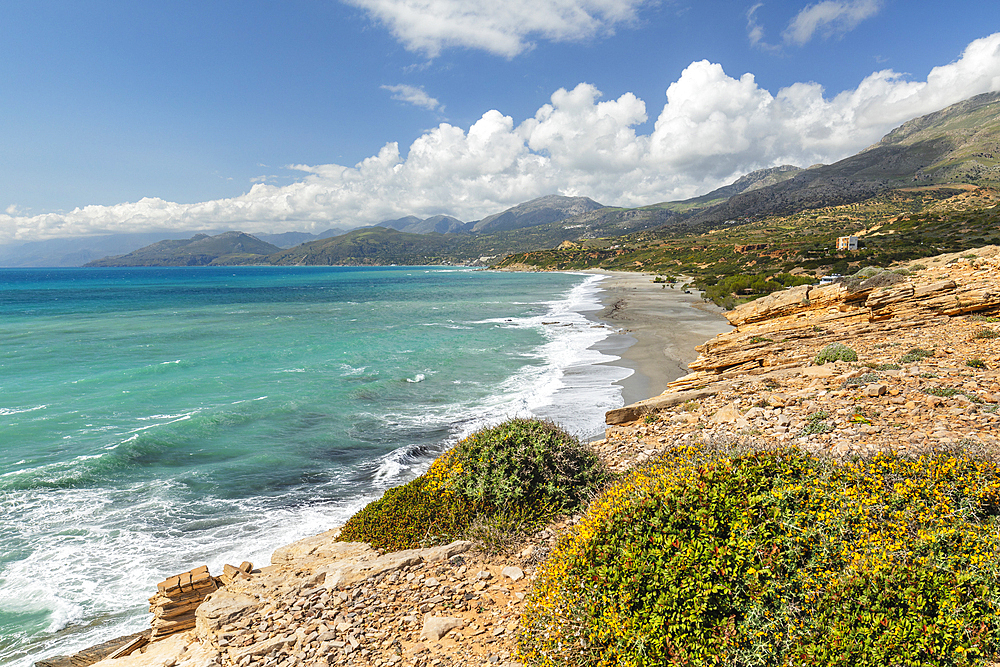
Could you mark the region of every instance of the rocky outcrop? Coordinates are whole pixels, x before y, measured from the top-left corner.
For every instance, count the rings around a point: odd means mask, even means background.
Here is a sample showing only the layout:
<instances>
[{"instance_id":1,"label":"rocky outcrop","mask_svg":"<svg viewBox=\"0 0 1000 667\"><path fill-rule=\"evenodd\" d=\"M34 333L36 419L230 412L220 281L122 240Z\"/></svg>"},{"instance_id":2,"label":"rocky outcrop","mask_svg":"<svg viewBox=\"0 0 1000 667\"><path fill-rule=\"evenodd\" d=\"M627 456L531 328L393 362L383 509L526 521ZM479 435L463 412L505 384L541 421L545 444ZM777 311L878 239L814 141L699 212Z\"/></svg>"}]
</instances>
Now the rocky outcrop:
<instances>
[{"instance_id":1,"label":"rocky outcrop","mask_svg":"<svg viewBox=\"0 0 1000 667\"><path fill-rule=\"evenodd\" d=\"M281 664L437 665L458 664L510 664L520 601L524 599L537 556L548 548L526 548L515 564L470 553L472 542L457 541L447 545L382 554L366 544L337 541L339 530L334 529L283 547L273 553L270 565L253 571L241 565L212 580L205 566L162 582L156 595L157 609L177 609L180 603L191 605L193 612L185 612L184 629L131 653L101 662L100 667L143 667L154 665L185 667L247 666ZM208 587L209 579L218 587L200 600L193 594ZM555 539L554 533L545 529L538 538L543 545ZM441 659L442 650L463 660Z\"/></svg>"},{"instance_id":2,"label":"rocky outcrop","mask_svg":"<svg viewBox=\"0 0 1000 667\"><path fill-rule=\"evenodd\" d=\"M868 456L881 452L913 454L949 448L1000 450L1000 248L990 247L924 261L931 267L866 282L789 290L735 309L728 318L739 327L699 346L700 357L690 365L692 373L672 383L662 395L607 413L607 435L596 447L615 470L626 470L677 444L688 442L722 442L757 449L794 446L818 455L839 457ZM848 345L857 355L857 362L814 363L817 352L833 342Z\"/></svg>"},{"instance_id":3,"label":"rocky outcrop","mask_svg":"<svg viewBox=\"0 0 1000 667\"><path fill-rule=\"evenodd\" d=\"M990 315L1000 312L1000 248L990 246L962 256L947 256L938 266L905 275L885 273L855 284L837 283L821 286L800 286L777 292L740 306L724 315L736 328L698 347L699 357L689 366L691 373L669 384L665 396L684 391L700 390L710 383L750 374L761 374L781 368L794 368L807 364L821 347L833 342L848 342L859 336L881 336L890 338L900 330L938 325L952 318L971 314ZM612 411L608 423L622 423L620 413ZM634 412L634 405L622 410Z\"/></svg>"},{"instance_id":4,"label":"rocky outcrop","mask_svg":"<svg viewBox=\"0 0 1000 667\"><path fill-rule=\"evenodd\" d=\"M157 585L157 593L149 599L151 612L153 613L151 642L176 633L192 629L195 624L195 612L209 594L215 592L218 588L216 581L210 574L207 566L202 566L187 572L168 578Z\"/></svg>"}]
</instances>

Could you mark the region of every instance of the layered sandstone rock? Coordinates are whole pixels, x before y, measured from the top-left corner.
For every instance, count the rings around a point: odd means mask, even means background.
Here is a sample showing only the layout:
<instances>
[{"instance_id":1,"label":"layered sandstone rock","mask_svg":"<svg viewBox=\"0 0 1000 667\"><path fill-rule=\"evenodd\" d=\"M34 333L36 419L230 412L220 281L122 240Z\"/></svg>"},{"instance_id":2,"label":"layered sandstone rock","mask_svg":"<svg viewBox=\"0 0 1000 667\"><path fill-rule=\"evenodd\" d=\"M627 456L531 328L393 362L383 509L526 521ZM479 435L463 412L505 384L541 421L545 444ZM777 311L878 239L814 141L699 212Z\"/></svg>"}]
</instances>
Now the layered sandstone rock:
<instances>
[{"instance_id":1,"label":"layered sandstone rock","mask_svg":"<svg viewBox=\"0 0 1000 667\"><path fill-rule=\"evenodd\" d=\"M208 567L204 565L184 573L168 578L157 585L157 593L149 599L151 612L153 613L151 642L195 627L195 612L209 594L217 590L218 586L214 578L210 575Z\"/></svg>"},{"instance_id":2,"label":"layered sandstone rock","mask_svg":"<svg viewBox=\"0 0 1000 667\"><path fill-rule=\"evenodd\" d=\"M718 380L769 372L781 368L794 368L808 363L820 348L832 342L848 343L859 336L881 336L890 339L897 331L939 325L951 318L972 314L991 315L1000 312L1000 248L986 247L964 256L949 256L939 265L904 276L892 275L897 282L890 282L878 276L854 286L838 283L822 286L801 286L778 292L737 307L724 315L737 328L697 347L700 355L689 367L692 372L670 384L665 394L698 389ZM613 414L611 423L621 423L625 419Z\"/></svg>"}]
</instances>

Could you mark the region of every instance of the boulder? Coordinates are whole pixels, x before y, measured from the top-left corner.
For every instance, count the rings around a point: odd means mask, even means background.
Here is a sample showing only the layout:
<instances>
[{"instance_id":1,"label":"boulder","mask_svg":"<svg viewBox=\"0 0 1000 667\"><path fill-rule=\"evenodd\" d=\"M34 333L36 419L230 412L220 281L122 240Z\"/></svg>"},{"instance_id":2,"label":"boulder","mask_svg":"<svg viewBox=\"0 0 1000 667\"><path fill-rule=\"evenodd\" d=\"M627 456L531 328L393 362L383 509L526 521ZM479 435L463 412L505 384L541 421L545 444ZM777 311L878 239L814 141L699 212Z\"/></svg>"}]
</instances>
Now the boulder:
<instances>
[{"instance_id":1,"label":"boulder","mask_svg":"<svg viewBox=\"0 0 1000 667\"><path fill-rule=\"evenodd\" d=\"M277 565L288 565L294 563L298 566L311 562L327 562L348 559L373 559L378 557L378 552L365 543L355 542L338 542L337 538L340 534L340 528L329 530L320 534L302 539L273 551L271 558L271 563Z\"/></svg>"},{"instance_id":2,"label":"boulder","mask_svg":"<svg viewBox=\"0 0 1000 667\"><path fill-rule=\"evenodd\" d=\"M741 305L723 314L733 326L739 327L743 325L792 314L810 303L809 297L810 291L814 288L810 285L801 285L777 292L771 294Z\"/></svg>"},{"instance_id":3,"label":"boulder","mask_svg":"<svg viewBox=\"0 0 1000 667\"><path fill-rule=\"evenodd\" d=\"M420 637L421 640L438 641L453 629L464 627L464 619L455 617L439 617L433 616L428 613L424 618L423 626Z\"/></svg>"},{"instance_id":4,"label":"boulder","mask_svg":"<svg viewBox=\"0 0 1000 667\"><path fill-rule=\"evenodd\" d=\"M199 633L203 635L216 630L254 611L260 604L257 598L243 593L234 592L223 589L208 597L198 608L195 613L197 622L196 626Z\"/></svg>"}]
</instances>

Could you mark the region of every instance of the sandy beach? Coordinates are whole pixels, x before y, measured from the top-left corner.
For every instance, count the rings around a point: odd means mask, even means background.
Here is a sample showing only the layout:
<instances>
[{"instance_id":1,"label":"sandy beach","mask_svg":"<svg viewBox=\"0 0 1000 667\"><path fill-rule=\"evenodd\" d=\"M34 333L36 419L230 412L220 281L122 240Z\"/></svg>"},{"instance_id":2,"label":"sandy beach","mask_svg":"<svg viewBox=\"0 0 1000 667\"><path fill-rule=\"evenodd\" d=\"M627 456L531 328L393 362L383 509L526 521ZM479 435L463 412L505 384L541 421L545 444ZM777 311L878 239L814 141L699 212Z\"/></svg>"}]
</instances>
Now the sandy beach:
<instances>
[{"instance_id":1,"label":"sandy beach","mask_svg":"<svg viewBox=\"0 0 1000 667\"><path fill-rule=\"evenodd\" d=\"M593 271L609 277L602 282L604 309L595 314L598 319L623 330L623 334L611 336L597 347L603 352L621 357L615 364L632 369L635 373L620 382L626 405L660 394L669 382L689 373L687 366L699 355L694 348L719 334L732 329L717 306L702 300L699 292L692 289L690 294L685 294L682 281L675 284L652 283L654 275L628 272Z\"/></svg>"}]
</instances>

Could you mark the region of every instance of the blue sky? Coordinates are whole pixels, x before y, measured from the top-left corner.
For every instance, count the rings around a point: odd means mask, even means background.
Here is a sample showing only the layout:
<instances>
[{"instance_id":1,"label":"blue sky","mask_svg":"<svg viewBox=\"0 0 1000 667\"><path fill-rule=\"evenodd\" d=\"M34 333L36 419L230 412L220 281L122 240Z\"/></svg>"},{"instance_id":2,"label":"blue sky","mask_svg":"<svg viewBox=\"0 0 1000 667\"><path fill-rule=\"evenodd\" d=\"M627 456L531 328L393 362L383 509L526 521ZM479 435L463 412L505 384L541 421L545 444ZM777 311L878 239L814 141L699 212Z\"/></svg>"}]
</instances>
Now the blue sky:
<instances>
[{"instance_id":1,"label":"blue sky","mask_svg":"<svg viewBox=\"0 0 1000 667\"><path fill-rule=\"evenodd\" d=\"M0 7L0 243L148 229L278 231L348 228L406 215L450 214L469 221L543 194L586 195L608 205L638 205L698 195L753 169L789 162L803 166L839 159L865 148L901 122L981 92L1000 90L1000 19L982 3L960 0L944 5L919 0L719 1L573 0L332 0L249 2L34 0Z\"/></svg>"}]
</instances>

